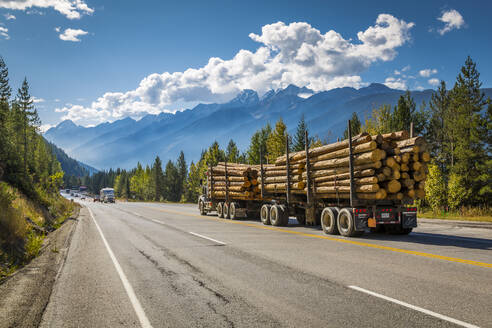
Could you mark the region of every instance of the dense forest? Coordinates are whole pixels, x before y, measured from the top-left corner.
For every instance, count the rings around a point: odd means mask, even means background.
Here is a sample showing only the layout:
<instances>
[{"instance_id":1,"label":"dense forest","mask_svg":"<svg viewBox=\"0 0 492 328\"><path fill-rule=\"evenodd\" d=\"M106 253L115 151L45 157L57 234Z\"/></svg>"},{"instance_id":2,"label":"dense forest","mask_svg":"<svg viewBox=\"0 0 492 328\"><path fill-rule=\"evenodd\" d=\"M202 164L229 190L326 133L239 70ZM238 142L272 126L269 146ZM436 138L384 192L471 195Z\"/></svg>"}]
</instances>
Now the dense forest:
<instances>
[{"instance_id":1,"label":"dense forest","mask_svg":"<svg viewBox=\"0 0 492 328\"><path fill-rule=\"evenodd\" d=\"M420 203L421 207L429 207L436 211L475 207L490 211L492 195L492 104L480 90L480 75L475 64L469 56L461 69L452 88L448 90L444 80L434 93L429 103L416 104L408 91L400 97L396 106L385 105L373 109L370 117L360 118L354 113L351 120L351 128L354 133L365 132L373 134L409 129L412 122L416 134L424 136L430 144L433 160L429 167L430 173L426 186L426 200ZM174 161L167 162L164 168L158 156L152 165L143 167L139 162L133 170L112 170L83 178L81 182L90 186L94 190L107 186L113 186L118 197L141 200L196 202L200 192L200 180L204 179L207 167L222 161L255 164L259 164L261 153L264 163L273 162L276 157L284 154L285 150L287 127L280 118L273 127L268 123L252 135L248 150L241 152L232 138L224 149L216 142L203 151L199 161L188 166L183 153ZM293 136L289 136L289 143L293 151L303 150L305 146L304 133L308 128L302 116ZM311 147L322 145L326 142L315 135L309 142ZM346 132L339 138L348 138Z\"/></svg>"},{"instance_id":2,"label":"dense forest","mask_svg":"<svg viewBox=\"0 0 492 328\"><path fill-rule=\"evenodd\" d=\"M39 132L40 121L30 93L27 79L24 80L21 86L13 97L8 76L8 69L2 57L0 57L0 278L12 268L36 255L41 246L44 235L41 231L54 228L71 214L74 205L59 195L59 189L62 185L64 174L55 154ZM32 230L35 225L38 229Z\"/></svg>"}]
</instances>

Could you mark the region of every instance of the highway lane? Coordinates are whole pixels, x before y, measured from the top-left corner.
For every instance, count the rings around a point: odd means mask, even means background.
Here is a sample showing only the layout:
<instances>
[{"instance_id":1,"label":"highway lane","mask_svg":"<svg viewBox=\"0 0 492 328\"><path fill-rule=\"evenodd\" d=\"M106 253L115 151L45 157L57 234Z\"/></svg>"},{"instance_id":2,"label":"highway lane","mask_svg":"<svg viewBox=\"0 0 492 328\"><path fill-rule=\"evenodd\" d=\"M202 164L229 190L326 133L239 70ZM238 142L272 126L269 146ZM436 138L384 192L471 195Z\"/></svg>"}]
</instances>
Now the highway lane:
<instances>
[{"instance_id":1,"label":"highway lane","mask_svg":"<svg viewBox=\"0 0 492 328\"><path fill-rule=\"evenodd\" d=\"M288 326L292 327L329 326L405 327L414 326L492 326L490 310L492 306L492 230L424 224L409 236L395 236L376 234L354 239L337 238L329 240L319 229L296 226L293 218L293 226L279 229L265 226L254 220L231 221L219 219L212 215L201 217L195 206L182 205L133 203L101 204L85 203L72 243L66 263L57 282L43 319L43 327L101 326L214 327ZM464 263L455 260L474 261Z\"/></svg>"}]
</instances>

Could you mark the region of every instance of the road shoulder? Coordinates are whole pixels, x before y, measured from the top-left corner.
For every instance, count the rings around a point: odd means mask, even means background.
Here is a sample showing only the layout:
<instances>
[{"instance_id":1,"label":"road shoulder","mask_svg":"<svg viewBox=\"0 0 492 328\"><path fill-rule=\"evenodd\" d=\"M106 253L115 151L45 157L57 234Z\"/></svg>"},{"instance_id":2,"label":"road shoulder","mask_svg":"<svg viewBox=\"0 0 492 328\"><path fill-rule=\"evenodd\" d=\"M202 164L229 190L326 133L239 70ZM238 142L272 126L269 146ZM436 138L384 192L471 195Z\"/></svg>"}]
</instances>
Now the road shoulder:
<instances>
[{"instance_id":1,"label":"road shoulder","mask_svg":"<svg viewBox=\"0 0 492 328\"><path fill-rule=\"evenodd\" d=\"M40 255L0 284L0 323L0 327L37 327L41 320L44 311L48 303L54 284L66 258L72 236L78 221L78 213L75 218L68 218L61 227L47 236L42 249Z\"/></svg>"}]
</instances>

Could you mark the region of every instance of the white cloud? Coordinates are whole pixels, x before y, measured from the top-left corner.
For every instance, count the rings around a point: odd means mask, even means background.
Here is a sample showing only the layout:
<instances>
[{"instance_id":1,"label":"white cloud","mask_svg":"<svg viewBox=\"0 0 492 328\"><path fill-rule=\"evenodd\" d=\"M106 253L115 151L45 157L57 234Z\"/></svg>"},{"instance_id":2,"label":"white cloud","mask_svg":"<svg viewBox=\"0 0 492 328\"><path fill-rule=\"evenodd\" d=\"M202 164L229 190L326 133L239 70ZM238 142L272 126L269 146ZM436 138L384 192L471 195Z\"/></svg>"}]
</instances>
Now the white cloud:
<instances>
[{"instance_id":1,"label":"white cloud","mask_svg":"<svg viewBox=\"0 0 492 328\"><path fill-rule=\"evenodd\" d=\"M419 75L422 77L430 77L432 75L437 73L438 72L437 69L424 69L419 71Z\"/></svg>"},{"instance_id":2,"label":"white cloud","mask_svg":"<svg viewBox=\"0 0 492 328\"><path fill-rule=\"evenodd\" d=\"M251 33L249 37L260 44L256 51L239 50L233 58L227 60L212 56L204 67L190 68L182 72L165 72L161 74L155 73L144 78L136 89L125 92L108 92L93 102L89 107L77 106L67 106L56 110L65 113L62 119L71 119L83 124L111 121L128 116L138 119L148 113L173 112L169 109L174 103L199 102L222 102L230 99L243 89L252 89L262 94L271 89L283 88L290 84L307 87L315 91L320 91L345 86L359 87L363 85L360 74L369 68L375 61L391 61L397 54L396 49L406 43L410 38L409 31L414 25L387 14L380 14L377 18L375 25L357 33L358 41L344 38L333 29L323 34L319 30L304 22L287 24L280 22L263 26L260 34Z\"/></svg>"},{"instance_id":3,"label":"white cloud","mask_svg":"<svg viewBox=\"0 0 492 328\"><path fill-rule=\"evenodd\" d=\"M81 29L75 29L67 28L63 33L59 35L59 38L64 41L78 42L82 41L77 37L82 36L88 34L88 32Z\"/></svg>"},{"instance_id":4,"label":"white cloud","mask_svg":"<svg viewBox=\"0 0 492 328\"><path fill-rule=\"evenodd\" d=\"M42 98L32 97L34 103L40 103L45 102L45 99Z\"/></svg>"},{"instance_id":5,"label":"white cloud","mask_svg":"<svg viewBox=\"0 0 492 328\"><path fill-rule=\"evenodd\" d=\"M58 34L61 30L61 27L55 27L54 29Z\"/></svg>"},{"instance_id":6,"label":"white cloud","mask_svg":"<svg viewBox=\"0 0 492 328\"><path fill-rule=\"evenodd\" d=\"M415 90L421 91L424 90L424 87L423 87L419 85L418 84L415 88Z\"/></svg>"},{"instance_id":7,"label":"white cloud","mask_svg":"<svg viewBox=\"0 0 492 328\"><path fill-rule=\"evenodd\" d=\"M428 82L430 85L434 86L438 86L440 82L439 79L435 78L431 78L433 79L429 79Z\"/></svg>"},{"instance_id":8,"label":"white cloud","mask_svg":"<svg viewBox=\"0 0 492 328\"><path fill-rule=\"evenodd\" d=\"M0 0L0 8L15 10L20 10L24 11L28 9L36 7L41 8L52 8L65 16L69 19L78 19L84 14L91 14L95 11L93 9L88 7L84 0Z\"/></svg>"},{"instance_id":9,"label":"white cloud","mask_svg":"<svg viewBox=\"0 0 492 328\"><path fill-rule=\"evenodd\" d=\"M5 26L0 26L0 37L2 37L7 40L11 38L10 37L8 33L8 28L4 27Z\"/></svg>"},{"instance_id":10,"label":"white cloud","mask_svg":"<svg viewBox=\"0 0 492 328\"><path fill-rule=\"evenodd\" d=\"M392 74L397 75L401 75L402 73L407 71L410 70L411 66L409 65L408 65L404 67L400 70L394 70L394 73Z\"/></svg>"},{"instance_id":11,"label":"white cloud","mask_svg":"<svg viewBox=\"0 0 492 328\"><path fill-rule=\"evenodd\" d=\"M4 16L6 20L15 20L16 18L17 17L9 13L7 13L2 16Z\"/></svg>"},{"instance_id":12,"label":"white cloud","mask_svg":"<svg viewBox=\"0 0 492 328\"><path fill-rule=\"evenodd\" d=\"M453 9L449 9L451 10L443 11L442 16L437 18L440 21L444 22L445 24L443 28L438 30L438 32L442 35L454 29L458 29L462 28L465 24L465 22L461 14L457 11Z\"/></svg>"},{"instance_id":13,"label":"white cloud","mask_svg":"<svg viewBox=\"0 0 492 328\"><path fill-rule=\"evenodd\" d=\"M54 98L54 102L60 102L60 99L56 98L55 100Z\"/></svg>"},{"instance_id":14,"label":"white cloud","mask_svg":"<svg viewBox=\"0 0 492 328\"><path fill-rule=\"evenodd\" d=\"M388 87L393 89L406 90L407 88L406 81L403 79L401 78L389 77L385 79L385 83L384 84Z\"/></svg>"},{"instance_id":15,"label":"white cloud","mask_svg":"<svg viewBox=\"0 0 492 328\"><path fill-rule=\"evenodd\" d=\"M55 126L56 125L48 124L42 124L39 128L42 134L43 133L44 133L51 128Z\"/></svg>"}]
</instances>

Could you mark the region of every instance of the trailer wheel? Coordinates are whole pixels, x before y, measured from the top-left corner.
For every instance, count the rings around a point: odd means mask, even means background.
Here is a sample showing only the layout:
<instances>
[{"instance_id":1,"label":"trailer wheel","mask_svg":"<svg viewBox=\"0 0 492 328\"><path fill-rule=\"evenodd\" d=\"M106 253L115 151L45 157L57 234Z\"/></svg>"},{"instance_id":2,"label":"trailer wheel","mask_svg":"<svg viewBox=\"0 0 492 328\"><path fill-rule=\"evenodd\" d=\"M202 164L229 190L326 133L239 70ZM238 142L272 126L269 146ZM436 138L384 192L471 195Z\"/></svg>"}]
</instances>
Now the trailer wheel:
<instances>
[{"instance_id":1,"label":"trailer wheel","mask_svg":"<svg viewBox=\"0 0 492 328\"><path fill-rule=\"evenodd\" d=\"M224 218L223 203L221 202L219 202L216 207L216 210L219 218Z\"/></svg>"},{"instance_id":2,"label":"trailer wheel","mask_svg":"<svg viewBox=\"0 0 492 328\"><path fill-rule=\"evenodd\" d=\"M202 200L199 200L199 211L201 215L207 215L207 211L206 213L204 203Z\"/></svg>"},{"instance_id":3,"label":"trailer wheel","mask_svg":"<svg viewBox=\"0 0 492 328\"><path fill-rule=\"evenodd\" d=\"M338 211L336 208L328 207L324 208L321 214L321 225L322 229L325 234L333 234L331 235L339 234L338 226L337 221L338 215Z\"/></svg>"},{"instance_id":4,"label":"trailer wheel","mask_svg":"<svg viewBox=\"0 0 492 328\"><path fill-rule=\"evenodd\" d=\"M229 217L232 221L233 220L237 219L236 214L236 210L237 204L233 202L234 203L230 203L229 208Z\"/></svg>"},{"instance_id":5,"label":"trailer wheel","mask_svg":"<svg viewBox=\"0 0 492 328\"><path fill-rule=\"evenodd\" d=\"M230 211L229 213L230 208L230 204L228 204L225 202L224 201L223 210L223 214L225 219L230 219Z\"/></svg>"},{"instance_id":6,"label":"trailer wheel","mask_svg":"<svg viewBox=\"0 0 492 328\"><path fill-rule=\"evenodd\" d=\"M265 225L269 225L271 224L270 219L270 205L265 204L261 207L260 214L260 218L263 224Z\"/></svg>"},{"instance_id":7,"label":"trailer wheel","mask_svg":"<svg viewBox=\"0 0 492 328\"><path fill-rule=\"evenodd\" d=\"M288 224L288 214L285 207L280 205L273 205L270 209L270 221L273 226L284 226Z\"/></svg>"},{"instance_id":8,"label":"trailer wheel","mask_svg":"<svg viewBox=\"0 0 492 328\"><path fill-rule=\"evenodd\" d=\"M338 214L337 223L340 234L347 237L353 237L362 235L364 233L361 231L356 231L355 228L355 220L352 211L347 208L342 208Z\"/></svg>"}]
</instances>

